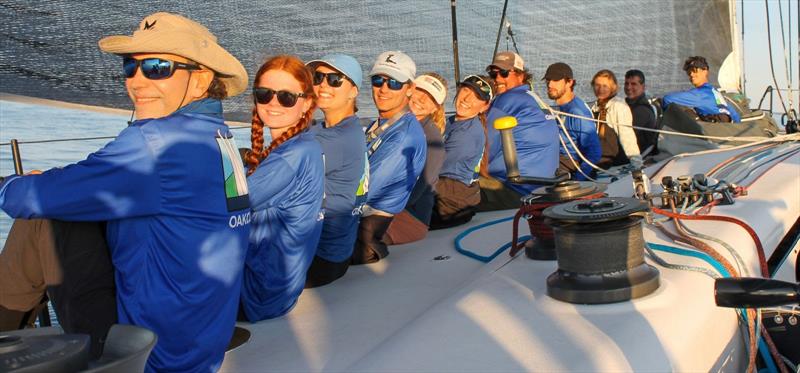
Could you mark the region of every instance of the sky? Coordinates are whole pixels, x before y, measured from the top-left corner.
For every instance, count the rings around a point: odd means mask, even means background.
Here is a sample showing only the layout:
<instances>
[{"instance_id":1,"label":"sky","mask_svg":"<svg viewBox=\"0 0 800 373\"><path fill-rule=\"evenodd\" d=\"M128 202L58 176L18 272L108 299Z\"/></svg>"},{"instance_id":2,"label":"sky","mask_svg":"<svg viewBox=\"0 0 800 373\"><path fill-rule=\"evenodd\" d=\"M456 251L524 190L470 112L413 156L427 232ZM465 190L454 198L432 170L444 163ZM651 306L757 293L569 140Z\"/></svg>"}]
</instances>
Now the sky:
<instances>
[{"instance_id":1,"label":"sky","mask_svg":"<svg viewBox=\"0 0 800 373\"><path fill-rule=\"evenodd\" d=\"M751 107L755 108L767 86L774 85L770 69L767 35L766 5L764 0L736 0L737 12L740 28L744 28L744 41L743 45L745 78L745 90L751 101ZM783 88L787 88L787 74L784 49L781 39L781 28L779 14L779 4L782 8L784 21L784 27L787 53L789 46L789 39L791 35L791 59L792 89L798 89L800 85L798 74L800 69L798 51L800 47L798 43L798 7L800 0L768 0L772 43L774 69L778 84ZM795 90L792 96L794 100L794 108L799 111L800 97ZM783 113L783 110L775 94L775 111ZM787 92L782 92L788 108L788 101ZM789 18L791 12L791 24Z\"/></svg>"}]
</instances>

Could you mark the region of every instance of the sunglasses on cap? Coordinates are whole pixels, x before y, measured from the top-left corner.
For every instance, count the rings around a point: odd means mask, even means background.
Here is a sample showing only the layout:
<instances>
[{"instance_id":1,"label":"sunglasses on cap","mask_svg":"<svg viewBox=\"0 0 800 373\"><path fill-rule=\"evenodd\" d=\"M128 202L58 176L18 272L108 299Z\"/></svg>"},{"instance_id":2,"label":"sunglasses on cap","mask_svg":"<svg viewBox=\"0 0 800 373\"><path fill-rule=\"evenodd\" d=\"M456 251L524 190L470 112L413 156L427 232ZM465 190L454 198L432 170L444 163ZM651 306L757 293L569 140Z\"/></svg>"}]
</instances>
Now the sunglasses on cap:
<instances>
[{"instance_id":1,"label":"sunglasses on cap","mask_svg":"<svg viewBox=\"0 0 800 373\"><path fill-rule=\"evenodd\" d=\"M493 79L496 79L499 74L502 78L506 78L509 76L510 70L498 69L491 69L487 71L488 75Z\"/></svg>"},{"instance_id":2,"label":"sunglasses on cap","mask_svg":"<svg viewBox=\"0 0 800 373\"><path fill-rule=\"evenodd\" d=\"M389 90L400 90L406 82L402 82L397 80L393 78L386 77L379 75L375 75L371 77L371 82L372 86L376 88L381 88L387 82Z\"/></svg>"},{"instance_id":3,"label":"sunglasses on cap","mask_svg":"<svg viewBox=\"0 0 800 373\"><path fill-rule=\"evenodd\" d=\"M493 97L493 91L491 85L481 77L476 75L470 75L463 79L461 84L466 85L473 88L477 88L479 90L478 94L480 99L486 101L490 101Z\"/></svg>"},{"instance_id":4,"label":"sunglasses on cap","mask_svg":"<svg viewBox=\"0 0 800 373\"><path fill-rule=\"evenodd\" d=\"M263 105L267 104L272 101L273 97L277 96L278 101L281 106L288 108L294 107L296 105L298 98L303 98L307 96L305 93L297 93L281 90L277 91L269 88L259 87L254 87L253 92L256 102Z\"/></svg>"},{"instance_id":5,"label":"sunglasses on cap","mask_svg":"<svg viewBox=\"0 0 800 373\"><path fill-rule=\"evenodd\" d=\"M341 87L343 83L346 78L344 74L335 72L329 73L325 73L317 71L313 75L313 85L321 85L324 80L327 80L328 85L335 88L337 87Z\"/></svg>"},{"instance_id":6,"label":"sunglasses on cap","mask_svg":"<svg viewBox=\"0 0 800 373\"><path fill-rule=\"evenodd\" d=\"M139 60L132 57L123 57L123 69L125 78L131 78L135 76L136 71L140 69L144 77L151 80L157 80L166 79L172 76L177 69L192 70L201 70L198 65L187 64L159 58L147 58Z\"/></svg>"}]
</instances>

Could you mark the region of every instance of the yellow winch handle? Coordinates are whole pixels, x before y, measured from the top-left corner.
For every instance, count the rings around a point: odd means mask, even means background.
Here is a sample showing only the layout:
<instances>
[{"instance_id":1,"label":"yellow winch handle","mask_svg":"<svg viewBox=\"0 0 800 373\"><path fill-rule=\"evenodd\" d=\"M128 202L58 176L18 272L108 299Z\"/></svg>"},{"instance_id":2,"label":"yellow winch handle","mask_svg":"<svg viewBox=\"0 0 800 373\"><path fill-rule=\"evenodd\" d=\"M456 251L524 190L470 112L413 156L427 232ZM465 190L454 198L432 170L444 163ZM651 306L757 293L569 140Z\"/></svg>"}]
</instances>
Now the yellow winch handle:
<instances>
[{"instance_id":1,"label":"yellow winch handle","mask_svg":"<svg viewBox=\"0 0 800 373\"><path fill-rule=\"evenodd\" d=\"M511 129L517 126L517 121L515 117L511 116L504 116L506 117L501 117L495 120L493 125L496 130L502 130Z\"/></svg>"}]
</instances>

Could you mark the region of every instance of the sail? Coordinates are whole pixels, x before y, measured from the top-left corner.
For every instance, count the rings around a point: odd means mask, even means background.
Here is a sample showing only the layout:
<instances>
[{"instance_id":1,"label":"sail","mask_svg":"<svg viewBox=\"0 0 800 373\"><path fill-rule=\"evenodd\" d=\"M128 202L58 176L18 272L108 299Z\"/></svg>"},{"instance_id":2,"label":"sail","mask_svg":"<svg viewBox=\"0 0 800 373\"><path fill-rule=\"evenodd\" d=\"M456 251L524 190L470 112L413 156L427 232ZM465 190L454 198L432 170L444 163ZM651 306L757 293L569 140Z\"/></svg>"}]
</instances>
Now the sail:
<instances>
[{"instance_id":1,"label":"sail","mask_svg":"<svg viewBox=\"0 0 800 373\"><path fill-rule=\"evenodd\" d=\"M9 0L0 3L0 91L63 101L122 108L132 107L125 94L120 58L100 52L96 43L103 35L130 34L144 16L156 11L172 11L198 20L218 36L222 45L231 51L251 73L269 56L280 53L296 54L305 60L332 52L353 54L367 72L377 54L386 50L403 50L416 60L419 72L434 71L448 78L450 88L454 88L450 1L412 0L247 1L241 0L177 1L165 6L158 2L120 2L93 0L56 0L36 2ZM732 51L730 0L687 1L683 0L620 0L598 1L572 0L509 0L507 14L518 50L536 79L537 89L544 94L539 80L550 63L562 61L571 65L576 75L578 96L588 99L594 98L588 83L595 72L604 68L614 71L620 80L627 69L636 68L646 72L648 91L653 94L688 88L687 78L681 69L682 61L690 55L705 55L711 66L711 81L716 81L717 72L726 56ZM462 75L480 73L491 60L504 2L497 0L458 0L457 4L458 40ZM249 121L252 98L245 94L224 103L230 118ZM364 116L374 114L368 84L363 84L358 104ZM498 50L515 49L505 29Z\"/></svg>"}]
</instances>

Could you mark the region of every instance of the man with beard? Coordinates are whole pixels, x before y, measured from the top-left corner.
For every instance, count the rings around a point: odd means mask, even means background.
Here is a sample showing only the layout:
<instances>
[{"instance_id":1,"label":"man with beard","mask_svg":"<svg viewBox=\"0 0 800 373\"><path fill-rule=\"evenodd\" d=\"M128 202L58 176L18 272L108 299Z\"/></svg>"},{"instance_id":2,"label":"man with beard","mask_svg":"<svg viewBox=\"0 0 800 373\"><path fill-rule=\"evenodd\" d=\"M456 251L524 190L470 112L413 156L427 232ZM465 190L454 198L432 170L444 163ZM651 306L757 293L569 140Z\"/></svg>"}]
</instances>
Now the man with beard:
<instances>
[{"instance_id":1,"label":"man with beard","mask_svg":"<svg viewBox=\"0 0 800 373\"><path fill-rule=\"evenodd\" d=\"M559 170L570 172L575 180L585 180L592 175L593 171L592 165L583 160L578 153L582 154L591 164L596 164L601 156L601 148L594 121L584 118L592 118L591 111L584 101L574 94L575 81L570 66L559 61L549 66L544 76L547 86L548 97L554 100L560 111L582 117L565 116L563 122L569 138L564 137L562 132L558 133L564 143L560 148L559 163Z\"/></svg>"},{"instance_id":2,"label":"man with beard","mask_svg":"<svg viewBox=\"0 0 800 373\"><path fill-rule=\"evenodd\" d=\"M553 177L558 166L558 130L553 117L545 114L530 92L531 75L524 66L524 62L518 54L508 51L497 53L492 63L486 69L489 76L495 80L498 94L494 100L488 114L489 168L490 177L481 176L479 180L481 191L481 201L478 211L489 211L516 208L520 206L520 198L535 189L536 185L519 185L508 182L503 156L500 132L494 129L493 124L496 119L507 116L514 116L518 125L513 129L520 174L527 177Z\"/></svg>"}]
</instances>

